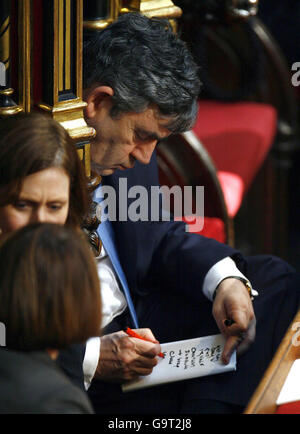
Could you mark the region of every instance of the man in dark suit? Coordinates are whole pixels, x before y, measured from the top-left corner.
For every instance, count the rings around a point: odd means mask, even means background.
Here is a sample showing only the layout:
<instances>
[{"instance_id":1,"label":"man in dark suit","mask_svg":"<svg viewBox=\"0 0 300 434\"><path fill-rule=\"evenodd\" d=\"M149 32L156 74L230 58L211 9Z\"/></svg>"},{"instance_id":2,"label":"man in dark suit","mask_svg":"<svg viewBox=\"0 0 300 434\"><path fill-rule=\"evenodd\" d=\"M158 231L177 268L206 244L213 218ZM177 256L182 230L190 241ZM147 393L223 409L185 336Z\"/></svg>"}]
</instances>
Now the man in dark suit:
<instances>
[{"instance_id":1,"label":"man in dark suit","mask_svg":"<svg viewBox=\"0 0 300 434\"><path fill-rule=\"evenodd\" d=\"M96 412L109 413L143 413L240 412L248 401L297 309L299 296L292 283L294 277L293 270L278 258L266 257L244 258L241 253L227 246L195 234L186 233L184 224L178 222L154 221L124 221L124 206L129 209L132 200L125 205L121 198L117 211L118 217L111 224L115 238L114 243L136 308L139 327L149 327L139 331L152 343L128 337L123 330L130 320L128 301L122 293L122 276L115 270L106 246L98 259L99 272L104 300L104 334L96 345L96 366L86 376L87 383L94 377L88 392ZM87 103L85 114L87 123L96 129L97 135L90 145L93 169L103 176L103 186L113 187L118 198L119 178L127 179L127 190L121 192L123 197L132 186L143 186L149 194L152 187L158 185L157 167L154 150L157 142L172 134L190 129L195 119L199 86L197 68L184 44L160 23L137 14L127 14L101 32L87 34L84 47L84 97ZM126 380L149 374L156 364L161 342L196 337L221 332L227 338L221 360L227 364L235 348L240 356L237 372L178 383L123 395L119 384ZM257 299L252 304L253 288L260 290ZM226 318L233 319L233 325L223 325ZM102 197L100 189L95 196L96 200ZM91 349L88 343L85 359ZM151 217L151 203L148 212ZM85 360L85 366L92 364Z\"/></svg>"}]
</instances>

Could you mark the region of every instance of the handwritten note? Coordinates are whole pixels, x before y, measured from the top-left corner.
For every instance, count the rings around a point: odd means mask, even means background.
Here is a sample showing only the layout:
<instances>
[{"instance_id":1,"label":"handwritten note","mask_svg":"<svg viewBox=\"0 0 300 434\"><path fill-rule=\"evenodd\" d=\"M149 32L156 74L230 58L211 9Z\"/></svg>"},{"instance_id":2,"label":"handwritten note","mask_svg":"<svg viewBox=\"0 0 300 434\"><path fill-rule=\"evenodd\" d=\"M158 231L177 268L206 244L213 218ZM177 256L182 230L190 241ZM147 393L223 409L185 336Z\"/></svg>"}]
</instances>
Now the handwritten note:
<instances>
[{"instance_id":1,"label":"handwritten note","mask_svg":"<svg viewBox=\"0 0 300 434\"><path fill-rule=\"evenodd\" d=\"M224 365L221 360L221 357L225 342L224 338L221 334L162 344L161 347L164 354L164 359L160 358L157 365L153 370L151 374L147 376L142 376L135 380L123 384L122 387L123 392L126 392L165 383L184 380L191 378L216 374L236 370L236 353L234 352L228 365Z\"/></svg>"}]
</instances>

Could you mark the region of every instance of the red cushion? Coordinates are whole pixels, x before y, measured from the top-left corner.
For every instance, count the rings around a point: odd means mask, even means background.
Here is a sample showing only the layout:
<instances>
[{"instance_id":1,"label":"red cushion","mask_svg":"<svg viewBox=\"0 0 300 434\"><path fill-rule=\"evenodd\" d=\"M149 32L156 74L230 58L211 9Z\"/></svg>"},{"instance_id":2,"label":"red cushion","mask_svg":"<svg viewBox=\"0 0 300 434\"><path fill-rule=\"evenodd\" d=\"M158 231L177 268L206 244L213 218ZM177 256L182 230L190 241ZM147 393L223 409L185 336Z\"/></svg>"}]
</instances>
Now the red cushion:
<instances>
[{"instance_id":1,"label":"red cushion","mask_svg":"<svg viewBox=\"0 0 300 434\"><path fill-rule=\"evenodd\" d=\"M198 227L202 227L203 222L200 217L196 217L192 218L192 217L187 216L182 218L178 217L174 217L174 220L178 221L181 220L187 223L189 227L189 232L194 232L209 238L212 238L222 243L226 243L225 227L224 223L221 219L212 217L204 217L204 224L202 229L195 231Z\"/></svg>"},{"instance_id":2,"label":"red cushion","mask_svg":"<svg viewBox=\"0 0 300 434\"><path fill-rule=\"evenodd\" d=\"M293 401L295 402L291 402L283 404L282 404L277 407L276 414L300 414L300 401Z\"/></svg>"},{"instance_id":3,"label":"red cushion","mask_svg":"<svg viewBox=\"0 0 300 434\"><path fill-rule=\"evenodd\" d=\"M276 111L272 106L265 104L244 102L238 103L223 103L221 102L200 100L198 117L193 131L202 142L212 158L218 170L235 173L241 177L244 183L244 191L247 191L257 171L262 164L271 146L276 131L277 121L277 116Z\"/></svg>"},{"instance_id":4,"label":"red cushion","mask_svg":"<svg viewBox=\"0 0 300 434\"><path fill-rule=\"evenodd\" d=\"M232 218L235 216L239 209L242 201L244 190L244 185L243 181L240 176L233 173L219 171L217 174L223 193L225 202L227 209L228 215Z\"/></svg>"}]
</instances>

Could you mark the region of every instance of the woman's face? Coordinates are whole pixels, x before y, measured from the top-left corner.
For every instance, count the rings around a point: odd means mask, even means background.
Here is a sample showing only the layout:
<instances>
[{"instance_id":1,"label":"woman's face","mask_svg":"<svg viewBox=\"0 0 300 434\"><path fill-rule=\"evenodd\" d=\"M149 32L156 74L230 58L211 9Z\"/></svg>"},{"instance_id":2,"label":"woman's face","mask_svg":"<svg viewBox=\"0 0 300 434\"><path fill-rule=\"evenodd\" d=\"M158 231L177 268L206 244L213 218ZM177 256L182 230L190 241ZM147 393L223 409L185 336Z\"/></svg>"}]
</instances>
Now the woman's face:
<instances>
[{"instance_id":1,"label":"woman's face","mask_svg":"<svg viewBox=\"0 0 300 434\"><path fill-rule=\"evenodd\" d=\"M35 173L26 177L23 182L19 197L14 203L8 204L0 208L0 226L3 235L9 233L29 224L39 222L43 222L60 224L64 225L67 219L69 210L70 188L70 181L69 177L64 170L60 168L53 167Z\"/></svg>"}]
</instances>

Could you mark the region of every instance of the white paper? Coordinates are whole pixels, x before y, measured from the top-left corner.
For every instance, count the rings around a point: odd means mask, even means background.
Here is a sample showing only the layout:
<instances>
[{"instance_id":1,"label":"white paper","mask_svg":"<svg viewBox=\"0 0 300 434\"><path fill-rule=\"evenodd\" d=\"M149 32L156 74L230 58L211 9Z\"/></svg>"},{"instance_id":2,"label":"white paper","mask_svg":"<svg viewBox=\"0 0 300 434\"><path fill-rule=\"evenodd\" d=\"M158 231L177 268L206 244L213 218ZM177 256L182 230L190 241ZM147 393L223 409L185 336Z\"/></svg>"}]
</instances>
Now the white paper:
<instances>
[{"instance_id":1,"label":"white paper","mask_svg":"<svg viewBox=\"0 0 300 434\"><path fill-rule=\"evenodd\" d=\"M278 397L276 404L279 405L300 400L300 359L296 359L293 363Z\"/></svg>"},{"instance_id":2,"label":"white paper","mask_svg":"<svg viewBox=\"0 0 300 434\"><path fill-rule=\"evenodd\" d=\"M229 364L225 365L221 362L221 357L225 342L224 337L221 334L162 344L161 345L162 353L163 351L165 358L159 358L159 362L154 368L151 374L147 376L142 376L135 380L123 384L122 387L123 392L126 392L143 388L171 382L179 381L202 376L206 376L236 370L236 351L232 355Z\"/></svg>"}]
</instances>

